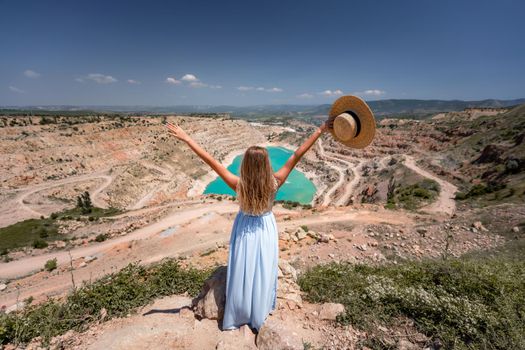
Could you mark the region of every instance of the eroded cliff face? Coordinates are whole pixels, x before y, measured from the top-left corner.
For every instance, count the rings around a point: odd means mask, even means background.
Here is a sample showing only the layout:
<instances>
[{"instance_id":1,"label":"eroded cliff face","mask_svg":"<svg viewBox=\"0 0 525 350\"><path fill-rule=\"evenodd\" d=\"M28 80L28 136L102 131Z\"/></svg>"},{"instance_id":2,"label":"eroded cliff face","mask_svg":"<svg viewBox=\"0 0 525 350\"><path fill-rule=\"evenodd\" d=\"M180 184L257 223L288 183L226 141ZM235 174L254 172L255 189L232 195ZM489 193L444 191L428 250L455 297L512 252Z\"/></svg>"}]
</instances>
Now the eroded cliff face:
<instances>
[{"instance_id":1,"label":"eroded cliff face","mask_svg":"<svg viewBox=\"0 0 525 350\"><path fill-rule=\"evenodd\" d=\"M184 145L168 134L163 124L164 119L181 125L205 148L219 160L223 160L230 152L242 149L254 144L266 142L263 134L244 121L225 119L186 117L149 118L144 117L90 120L75 124L76 120L72 117L49 124L40 125L38 119L33 117L30 125L0 128L1 186L6 192L10 189L24 188L58 180L86 175L103 173L111 176L112 180L100 194L107 205L123 208L135 207L166 200L185 198L188 190L196 180L208 172L208 167Z\"/></svg>"},{"instance_id":2,"label":"eroded cliff face","mask_svg":"<svg viewBox=\"0 0 525 350\"><path fill-rule=\"evenodd\" d=\"M38 193L22 198L28 203L48 208L45 213L64 208L85 181L98 181L90 190L97 205L129 209L136 209L185 199L202 194L206 184L215 177L207 166L185 145L170 137L163 126L165 120L179 124L216 158L226 163L249 146L256 144L274 144L296 148L315 128L300 120L289 120L279 125L268 123L253 123L221 117L84 117L24 117L2 120L4 127L0 128L0 183L3 190L2 198L9 200L15 198L20 189L29 190L34 186ZM519 184L523 177L523 146L521 128L525 114L519 108L511 112L475 110L442 114L427 120L410 120L386 119L380 121L373 144L363 150L350 149L338 143L325 134L297 166L318 188L312 205L346 205L358 203L386 204L396 188L404 191L411 186L422 187L426 190L439 190L435 185L424 183L426 176L416 169L405 167L406 156L412 157L415 165L433 172L465 191L480 181L495 183L500 186L507 181L514 192L522 190ZM408 203L415 208L425 206L438 197L431 193L419 203ZM44 193L40 187L54 186L52 193Z\"/></svg>"}]
</instances>

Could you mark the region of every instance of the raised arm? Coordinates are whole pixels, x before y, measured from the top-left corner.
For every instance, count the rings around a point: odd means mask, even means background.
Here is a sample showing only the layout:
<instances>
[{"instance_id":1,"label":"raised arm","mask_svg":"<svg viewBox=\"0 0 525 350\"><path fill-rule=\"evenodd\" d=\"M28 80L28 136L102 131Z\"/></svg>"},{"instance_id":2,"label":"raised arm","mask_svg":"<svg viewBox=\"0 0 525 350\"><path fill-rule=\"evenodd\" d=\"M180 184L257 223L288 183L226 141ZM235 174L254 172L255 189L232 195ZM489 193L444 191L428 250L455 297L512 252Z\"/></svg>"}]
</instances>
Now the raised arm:
<instances>
[{"instance_id":1,"label":"raised arm","mask_svg":"<svg viewBox=\"0 0 525 350\"><path fill-rule=\"evenodd\" d=\"M293 169L306 152L309 150L321 135L323 132L327 131L329 127L329 123L324 123L293 153L287 161L275 174L275 176L279 182L279 186L285 183L285 181Z\"/></svg>"},{"instance_id":2,"label":"raised arm","mask_svg":"<svg viewBox=\"0 0 525 350\"><path fill-rule=\"evenodd\" d=\"M176 125L169 123L165 124L169 130L170 134L183 141L206 163L224 180L227 185L235 191L238 181L238 177L232 173L225 167L215 159L186 133L183 129Z\"/></svg>"}]
</instances>

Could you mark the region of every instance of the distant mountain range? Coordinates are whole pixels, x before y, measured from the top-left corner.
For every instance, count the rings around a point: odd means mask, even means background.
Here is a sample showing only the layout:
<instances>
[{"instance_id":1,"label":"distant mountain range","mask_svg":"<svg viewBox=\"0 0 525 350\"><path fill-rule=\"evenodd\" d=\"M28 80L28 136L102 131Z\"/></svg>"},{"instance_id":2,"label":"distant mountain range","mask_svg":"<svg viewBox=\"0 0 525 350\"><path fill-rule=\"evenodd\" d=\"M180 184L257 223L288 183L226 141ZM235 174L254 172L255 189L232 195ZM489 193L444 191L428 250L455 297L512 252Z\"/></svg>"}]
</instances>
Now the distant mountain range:
<instances>
[{"instance_id":1,"label":"distant mountain range","mask_svg":"<svg viewBox=\"0 0 525 350\"><path fill-rule=\"evenodd\" d=\"M40 111L58 111L79 112L83 111L137 113L151 113L166 114L170 113L191 114L225 113L239 117L274 116L280 116L309 117L328 114L331 104L313 105L295 105L284 104L280 105L231 106L193 105L165 106L164 107L154 106L77 106L65 105L43 106L10 106L0 107L4 110L18 110L26 112L31 111L36 114ZM441 112L456 111L472 107L509 107L525 103L525 98L512 100L503 100L491 99L475 101L451 100L426 100L404 99L377 100L367 102L376 116L418 117Z\"/></svg>"}]
</instances>

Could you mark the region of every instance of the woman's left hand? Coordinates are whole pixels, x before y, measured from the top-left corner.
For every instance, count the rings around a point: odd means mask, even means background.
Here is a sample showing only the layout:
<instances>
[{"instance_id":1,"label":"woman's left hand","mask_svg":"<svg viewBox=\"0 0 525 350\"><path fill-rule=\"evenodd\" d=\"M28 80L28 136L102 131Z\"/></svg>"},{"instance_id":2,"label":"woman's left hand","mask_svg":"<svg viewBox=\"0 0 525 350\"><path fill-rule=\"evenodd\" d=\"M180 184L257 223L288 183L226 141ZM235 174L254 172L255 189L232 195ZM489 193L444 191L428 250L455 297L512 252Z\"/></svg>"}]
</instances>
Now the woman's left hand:
<instances>
[{"instance_id":1,"label":"woman's left hand","mask_svg":"<svg viewBox=\"0 0 525 350\"><path fill-rule=\"evenodd\" d=\"M320 126L320 129L323 133L328 131L333 128L333 119L329 119Z\"/></svg>"},{"instance_id":2,"label":"woman's left hand","mask_svg":"<svg viewBox=\"0 0 525 350\"><path fill-rule=\"evenodd\" d=\"M167 123L166 126L169 130L170 135L174 136L178 139L182 141L187 142L191 139L189 135L180 127L177 125L171 123Z\"/></svg>"}]
</instances>

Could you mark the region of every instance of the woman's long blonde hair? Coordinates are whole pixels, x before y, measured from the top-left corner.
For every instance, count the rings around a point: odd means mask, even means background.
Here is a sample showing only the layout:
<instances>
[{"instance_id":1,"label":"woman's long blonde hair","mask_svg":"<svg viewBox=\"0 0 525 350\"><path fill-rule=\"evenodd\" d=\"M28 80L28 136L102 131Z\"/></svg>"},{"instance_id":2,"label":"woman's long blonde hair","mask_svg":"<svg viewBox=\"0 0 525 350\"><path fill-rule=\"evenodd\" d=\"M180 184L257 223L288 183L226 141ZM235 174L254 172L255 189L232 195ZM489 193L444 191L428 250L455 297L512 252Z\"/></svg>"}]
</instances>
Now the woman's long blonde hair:
<instances>
[{"instance_id":1,"label":"woman's long blonde hair","mask_svg":"<svg viewBox=\"0 0 525 350\"><path fill-rule=\"evenodd\" d=\"M241 164L240 175L237 187L237 193L241 210L247 213L258 215L263 213L271 209L272 203L276 189L276 181L273 175L273 171L271 167L267 149L257 146L251 146L246 150Z\"/></svg>"}]
</instances>

